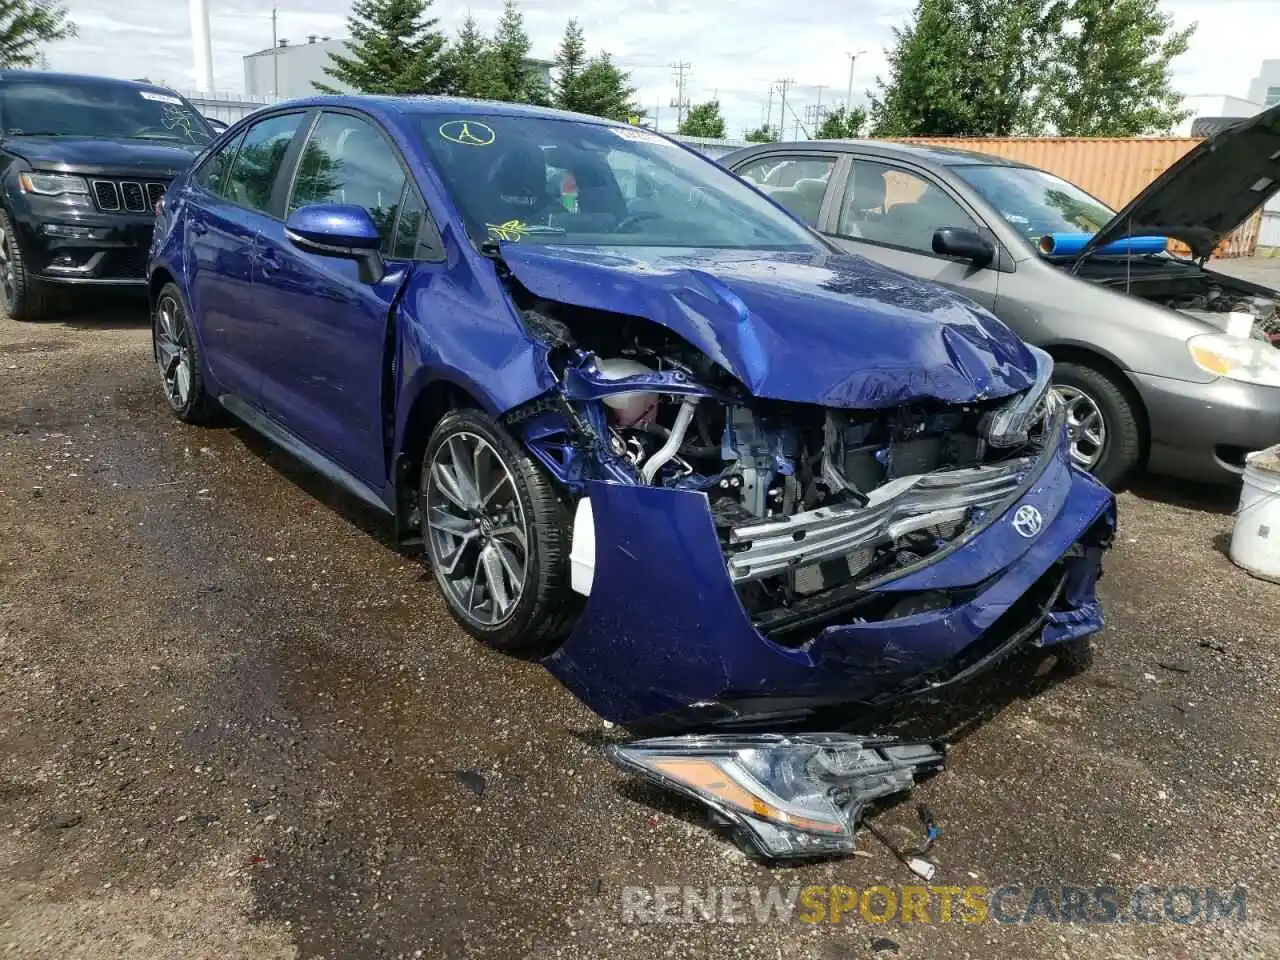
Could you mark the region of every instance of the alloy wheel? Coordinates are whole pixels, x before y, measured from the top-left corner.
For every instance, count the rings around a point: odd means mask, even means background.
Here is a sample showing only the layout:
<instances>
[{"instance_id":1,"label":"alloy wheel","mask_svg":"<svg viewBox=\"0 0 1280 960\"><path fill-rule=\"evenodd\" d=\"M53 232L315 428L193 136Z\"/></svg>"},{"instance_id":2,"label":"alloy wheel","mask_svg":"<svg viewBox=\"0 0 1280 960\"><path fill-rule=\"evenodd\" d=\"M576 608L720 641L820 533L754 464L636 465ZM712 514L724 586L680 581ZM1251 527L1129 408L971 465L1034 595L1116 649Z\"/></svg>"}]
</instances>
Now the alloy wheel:
<instances>
[{"instance_id":1,"label":"alloy wheel","mask_svg":"<svg viewBox=\"0 0 1280 960\"><path fill-rule=\"evenodd\" d=\"M12 305L15 293L13 274L13 266L11 252L11 242L7 231L0 229L0 291L6 305Z\"/></svg>"},{"instance_id":2,"label":"alloy wheel","mask_svg":"<svg viewBox=\"0 0 1280 960\"><path fill-rule=\"evenodd\" d=\"M1085 470L1093 470L1100 460L1105 448L1107 434L1105 421L1098 403L1087 394L1073 386L1055 385L1055 390L1065 406L1070 458Z\"/></svg>"},{"instance_id":3,"label":"alloy wheel","mask_svg":"<svg viewBox=\"0 0 1280 960\"><path fill-rule=\"evenodd\" d=\"M529 532L511 471L491 443L475 433L457 432L439 445L430 461L424 489L425 524L432 563L459 613L480 626L492 628L512 616L525 590L529 561Z\"/></svg>"},{"instance_id":4,"label":"alloy wheel","mask_svg":"<svg viewBox=\"0 0 1280 960\"><path fill-rule=\"evenodd\" d=\"M173 297L166 295L158 301L155 328L156 360L162 375L167 399L176 410L183 410L189 401L192 381L191 352L184 339L185 323L181 309Z\"/></svg>"}]
</instances>

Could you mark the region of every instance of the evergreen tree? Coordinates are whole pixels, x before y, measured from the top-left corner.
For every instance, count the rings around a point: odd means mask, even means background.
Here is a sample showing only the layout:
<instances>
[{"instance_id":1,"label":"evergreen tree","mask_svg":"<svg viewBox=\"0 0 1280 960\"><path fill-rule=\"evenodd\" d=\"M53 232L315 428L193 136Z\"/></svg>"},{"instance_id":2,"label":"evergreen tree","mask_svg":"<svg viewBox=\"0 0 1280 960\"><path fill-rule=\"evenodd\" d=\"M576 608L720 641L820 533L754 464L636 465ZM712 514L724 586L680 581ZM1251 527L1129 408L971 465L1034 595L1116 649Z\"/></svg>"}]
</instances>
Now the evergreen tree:
<instances>
[{"instance_id":1,"label":"evergreen tree","mask_svg":"<svg viewBox=\"0 0 1280 960\"><path fill-rule=\"evenodd\" d=\"M426 16L432 0L355 0L348 22L350 37L348 55L330 54L331 64L323 69L326 75L358 92L380 94L416 94L445 92L449 83L443 36L436 28L439 21ZM340 92L327 84L315 83L316 90L326 93Z\"/></svg>"},{"instance_id":2,"label":"evergreen tree","mask_svg":"<svg viewBox=\"0 0 1280 960\"><path fill-rule=\"evenodd\" d=\"M814 136L815 139L848 139L860 137L867 118L866 110L861 107L849 107L842 105L828 112L824 117Z\"/></svg>"},{"instance_id":3,"label":"evergreen tree","mask_svg":"<svg viewBox=\"0 0 1280 960\"><path fill-rule=\"evenodd\" d=\"M1181 96L1173 89L1170 62L1187 51L1195 25L1173 31L1173 18L1158 9L1157 0L1074 0L1065 16L1067 28L1057 33L1040 94L1039 108L1054 131L1063 136L1127 137L1168 132L1190 114L1181 108Z\"/></svg>"},{"instance_id":4,"label":"evergreen tree","mask_svg":"<svg viewBox=\"0 0 1280 960\"><path fill-rule=\"evenodd\" d=\"M646 112L633 103L635 89L629 86L629 74L621 70L615 65L607 52L603 52L582 71L580 79L581 112L624 122L644 116Z\"/></svg>"},{"instance_id":5,"label":"evergreen tree","mask_svg":"<svg viewBox=\"0 0 1280 960\"><path fill-rule=\"evenodd\" d=\"M57 0L0 0L0 68L29 67L41 61L41 45L76 36L76 27L68 18L67 9Z\"/></svg>"},{"instance_id":6,"label":"evergreen tree","mask_svg":"<svg viewBox=\"0 0 1280 960\"><path fill-rule=\"evenodd\" d=\"M721 114L719 101L717 99L692 106L684 120L679 126L677 133L687 136L723 139L725 135L725 122Z\"/></svg>"},{"instance_id":7,"label":"evergreen tree","mask_svg":"<svg viewBox=\"0 0 1280 960\"><path fill-rule=\"evenodd\" d=\"M473 16L468 13L453 45L447 51L445 68L446 78L445 91L451 95L476 98L499 99L501 91L497 79L496 59L490 44L480 31Z\"/></svg>"},{"instance_id":8,"label":"evergreen tree","mask_svg":"<svg viewBox=\"0 0 1280 960\"><path fill-rule=\"evenodd\" d=\"M584 35L576 19L569 19L563 38L555 58L556 77L553 83L552 102L557 108L581 112L584 106L581 94L582 76L588 64Z\"/></svg>"},{"instance_id":9,"label":"evergreen tree","mask_svg":"<svg viewBox=\"0 0 1280 960\"><path fill-rule=\"evenodd\" d=\"M503 12L491 44L495 75L494 80L496 98L513 102L547 105L550 101L550 92L540 78L536 69L528 61L531 45L524 27L523 17L515 0L505 0Z\"/></svg>"},{"instance_id":10,"label":"evergreen tree","mask_svg":"<svg viewBox=\"0 0 1280 960\"><path fill-rule=\"evenodd\" d=\"M765 125L759 127L745 132L744 137L748 142L755 143L765 143L778 141L780 138L776 128L771 128Z\"/></svg>"}]
</instances>

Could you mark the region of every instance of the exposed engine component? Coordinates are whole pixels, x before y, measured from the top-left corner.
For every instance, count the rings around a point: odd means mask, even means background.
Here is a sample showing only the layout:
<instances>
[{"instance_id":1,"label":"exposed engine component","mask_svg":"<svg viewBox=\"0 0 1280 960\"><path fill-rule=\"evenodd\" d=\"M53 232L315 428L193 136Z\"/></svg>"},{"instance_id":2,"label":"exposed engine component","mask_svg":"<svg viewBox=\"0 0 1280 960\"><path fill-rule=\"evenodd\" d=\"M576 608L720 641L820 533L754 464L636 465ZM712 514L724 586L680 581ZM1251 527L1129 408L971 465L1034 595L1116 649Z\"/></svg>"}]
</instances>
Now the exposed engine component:
<instances>
[{"instance_id":1,"label":"exposed engine component","mask_svg":"<svg viewBox=\"0 0 1280 960\"><path fill-rule=\"evenodd\" d=\"M645 389L634 392L622 393L607 397L602 401L611 413L611 419L619 426L632 427L652 420L657 411L658 395ZM653 373L652 369L637 361L626 358L609 358L596 360L596 368L606 380L618 380Z\"/></svg>"},{"instance_id":2,"label":"exposed engine component","mask_svg":"<svg viewBox=\"0 0 1280 960\"><path fill-rule=\"evenodd\" d=\"M1164 305L1210 324L1226 332L1236 333L1231 321L1232 315L1246 315L1253 318L1252 335L1256 338L1268 340L1273 343L1280 342L1280 302L1270 297L1251 294L1241 294L1212 284L1205 293L1194 296L1163 300Z\"/></svg>"}]
</instances>

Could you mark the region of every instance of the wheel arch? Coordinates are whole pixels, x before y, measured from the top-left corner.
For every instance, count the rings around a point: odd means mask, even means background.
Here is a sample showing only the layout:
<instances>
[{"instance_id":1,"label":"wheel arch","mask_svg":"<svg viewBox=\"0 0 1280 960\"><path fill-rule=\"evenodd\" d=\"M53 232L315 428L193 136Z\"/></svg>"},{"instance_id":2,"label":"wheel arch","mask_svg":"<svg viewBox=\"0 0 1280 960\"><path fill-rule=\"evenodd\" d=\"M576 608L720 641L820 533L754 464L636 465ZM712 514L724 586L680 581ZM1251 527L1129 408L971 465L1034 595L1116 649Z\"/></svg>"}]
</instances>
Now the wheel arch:
<instances>
[{"instance_id":1,"label":"wheel arch","mask_svg":"<svg viewBox=\"0 0 1280 960\"><path fill-rule=\"evenodd\" d=\"M1150 452L1151 430L1148 410L1142 397L1118 361L1104 352L1076 343L1043 344L1041 348L1051 355L1055 363L1069 363L1094 369L1112 381L1130 403L1136 415L1141 447L1139 467L1145 467Z\"/></svg>"}]
</instances>

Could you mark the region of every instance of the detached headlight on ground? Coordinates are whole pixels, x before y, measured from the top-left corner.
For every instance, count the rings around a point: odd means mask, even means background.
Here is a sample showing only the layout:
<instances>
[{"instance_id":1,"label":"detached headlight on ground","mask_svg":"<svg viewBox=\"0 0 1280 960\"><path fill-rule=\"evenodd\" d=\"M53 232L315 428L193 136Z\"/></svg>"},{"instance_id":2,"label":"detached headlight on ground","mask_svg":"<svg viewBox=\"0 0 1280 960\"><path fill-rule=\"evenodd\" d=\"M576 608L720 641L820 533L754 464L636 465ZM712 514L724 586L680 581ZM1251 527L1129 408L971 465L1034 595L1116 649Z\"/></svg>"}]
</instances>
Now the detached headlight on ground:
<instances>
[{"instance_id":1,"label":"detached headlight on ground","mask_svg":"<svg viewBox=\"0 0 1280 960\"><path fill-rule=\"evenodd\" d=\"M855 849L855 829L867 805L877 799L912 788L916 774L940 770L945 760L941 744L903 743L890 739L866 739L836 733L793 735L694 735L652 739L611 747L608 754L620 767L706 804L739 829L739 836L764 857L782 859L850 853Z\"/></svg>"},{"instance_id":2,"label":"detached headlight on ground","mask_svg":"<svg viewBox=\"0 0 1280 960\"><path fill-rule=\"evenodd\" d=\"M1187 343L1193 360L1201 369L1216 375L1244 382L1280 387L1280 350L1265 341L1233 337L1223 334L1206 334L1193 337Z\"/></svg>"},{"instance_id":3,"label":"detached headlight on ground","mask_svg":"<svg viewBox=\"0 0 1280 960\"><path fill-rule=\"evenodd\" d=\"M47 196L77 195L88 196L89 192L86 180L82 177L70 175L32 172L22 172L18 178L23 192Z\"/></svg>"}]
</instances>

